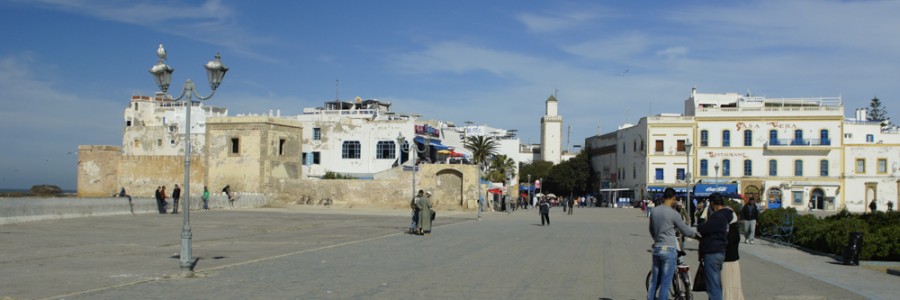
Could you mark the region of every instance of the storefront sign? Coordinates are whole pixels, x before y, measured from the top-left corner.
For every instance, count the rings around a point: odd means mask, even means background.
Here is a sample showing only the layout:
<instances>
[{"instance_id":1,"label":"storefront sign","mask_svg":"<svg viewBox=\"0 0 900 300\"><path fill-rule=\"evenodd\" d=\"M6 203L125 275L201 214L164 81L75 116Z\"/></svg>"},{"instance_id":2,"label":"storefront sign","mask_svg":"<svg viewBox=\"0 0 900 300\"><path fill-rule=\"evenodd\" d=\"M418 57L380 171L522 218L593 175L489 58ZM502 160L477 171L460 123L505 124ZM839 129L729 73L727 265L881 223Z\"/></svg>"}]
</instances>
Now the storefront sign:
<instances>
[{"instance_id":1,"label":"storefront sign","mask_svg":"<svg viewBox=\"0 0 900 300\"><path fill-rule=\"evenodd\" d=\"M796 124L791 123L773 122L768 122L769 125L774 128L781 129L796 129L798 128Z\"/></svg>"},{"instance_id":2,"label":"storefront sign","mask_svg":"<svg viewBox=\"0 0 900 300\"><path fill-rule=\"evenodd\" d=\"M706 153L710 158L723 157L732 157L745 158L749 156L745 153L731 153L727 152L723 153L710 152L712 151Z\"/></svg>"},{"instance_id":3,"label":"storefront sign","mask_svg":"<svg viewBox=\"0 0 900 300\"><path fill-rule=\"evenodd\" d=\"M756 129L760 128L759 124L748 123L742 122L737 122L736 125L736 130L739 131L743 130L744 129Z\"/></svg>"},{"instance_id":4,"label":"storefront sign","mask_svg":"<svg viewBox=\"0 0 900 300\"><path fill-rule=\"evenodd\" d=\"M426 124L427 125L415 125L415 133L421 135L428 135L432 137L440 137L440 130L437 129L430 126Z\"/></svg>"}]
</instances>

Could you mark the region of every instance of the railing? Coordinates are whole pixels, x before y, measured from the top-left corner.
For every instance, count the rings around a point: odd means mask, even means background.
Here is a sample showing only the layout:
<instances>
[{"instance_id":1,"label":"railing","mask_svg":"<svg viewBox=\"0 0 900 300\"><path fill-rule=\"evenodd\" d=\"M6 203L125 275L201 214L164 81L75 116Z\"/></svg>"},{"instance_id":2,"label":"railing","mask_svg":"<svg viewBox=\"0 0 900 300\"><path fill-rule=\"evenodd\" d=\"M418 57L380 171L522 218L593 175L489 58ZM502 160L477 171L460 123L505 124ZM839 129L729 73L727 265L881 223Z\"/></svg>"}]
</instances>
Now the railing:
<instances>
[{"instance_id":1,"label":"railing","mask_svg":"<svg viewBox=\"0 0 900 300\"><path fill-rule=\"evenodd\" d=\"M831 139L770 139L766 146L831 146Z\"/></svg>"}]
</instances>

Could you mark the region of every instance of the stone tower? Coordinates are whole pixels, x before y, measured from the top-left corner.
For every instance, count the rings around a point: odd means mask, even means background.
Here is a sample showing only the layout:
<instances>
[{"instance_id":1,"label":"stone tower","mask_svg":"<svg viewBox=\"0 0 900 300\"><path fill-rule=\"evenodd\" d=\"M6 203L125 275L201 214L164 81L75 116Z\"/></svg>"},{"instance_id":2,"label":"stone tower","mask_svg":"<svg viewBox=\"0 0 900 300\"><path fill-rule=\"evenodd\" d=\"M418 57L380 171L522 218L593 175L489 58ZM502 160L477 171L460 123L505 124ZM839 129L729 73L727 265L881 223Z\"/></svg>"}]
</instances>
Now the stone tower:
<instances>
[{"instance_id":1,"label":"stone tower","mask_svg":"<svg viewBox=\"0 0 900 300\"><path fill-rule=\"evenodd\" d=\"M545 101L546 109L545 115L541 119L541 159L545 161L549 161L555 164L560 163L561 159L562 131L562 117L558 115L558 102L555 96L552 95Z\"/></svg>"}]
</instances>

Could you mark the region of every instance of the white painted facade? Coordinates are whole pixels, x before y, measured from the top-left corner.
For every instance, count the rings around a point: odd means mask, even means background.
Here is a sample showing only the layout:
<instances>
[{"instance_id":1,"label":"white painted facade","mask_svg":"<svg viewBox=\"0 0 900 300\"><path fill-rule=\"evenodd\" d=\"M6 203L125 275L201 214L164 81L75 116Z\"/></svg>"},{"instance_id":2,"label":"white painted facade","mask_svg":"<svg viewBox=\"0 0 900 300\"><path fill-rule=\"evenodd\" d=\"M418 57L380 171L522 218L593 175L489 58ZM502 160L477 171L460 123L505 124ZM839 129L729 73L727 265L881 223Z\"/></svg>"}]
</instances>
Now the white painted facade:
<instances>
[{"instance_id":1,"label":"white painted facade","mask_svg":"<svg viewBox=\"0 0 900 300\"><path fill-rule=\"evenodd\" d=\"M184 155L185 101L172 101L171 97L158 95L154 97L144 96L132 96L129 106L123 111L124 124L122 149L123 155ZM213 117L228 116L227 108L202 105L202 102L195 102L191 108L191 149L193 155L203 155L205 140L205 126L207 117Z\"/></svg>"},{"instance_id":2,"label":"white painted facade","mask_svg":"<svg viewBox=\"0 0 900 300\"><path fill-rule=\"evenodd\" d=\"M896 203L900 189L900 134L893 130L882 130L878 123L844 119L841 98L773 98L743 96L735 93L719 94L700 94L694 90L685 103L685 115L660 115L642 118L637 125L624 125L614 132L588 138L585 143L591 153L591 162L604 188L628 188L638 197L646 197L648 187L686 187L685 171L692 184L734 185L745 198L765 199L769 207L792 207L806 210L812 202L814 209L837 210L843 207L856 212L864 211L869 201L876 199L880 210L886 209L887 200ZM683 145L687 139L691 141L690 165ZM858 159L863 161L865 172L854 173ZM616 150L611 149L614 135ZM641 142L646 142L646 148L641 148Z\"/></svg>"}]
</instances>

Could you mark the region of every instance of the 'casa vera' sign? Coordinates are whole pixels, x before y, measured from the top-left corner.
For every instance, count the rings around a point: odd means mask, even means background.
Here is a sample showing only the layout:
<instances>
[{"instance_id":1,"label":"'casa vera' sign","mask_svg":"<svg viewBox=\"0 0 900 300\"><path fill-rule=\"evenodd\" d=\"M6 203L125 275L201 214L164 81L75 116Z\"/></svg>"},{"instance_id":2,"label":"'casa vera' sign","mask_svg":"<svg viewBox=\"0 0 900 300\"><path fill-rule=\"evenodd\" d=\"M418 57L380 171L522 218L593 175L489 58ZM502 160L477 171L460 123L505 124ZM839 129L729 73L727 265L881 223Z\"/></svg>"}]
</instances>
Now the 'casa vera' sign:
<instances>
[{"instance_id":1,"label":"'casa vera' sign","mask_svg":"<svg viewBox=\"0 0 900 300\"><path fill-rule=\"evenodd\" d=\"M774 122L769 122L765 123L770 126L769 127L777 129L798 129L797 125L793 123L788 123L778 122L772 121ZM760 124L756 123L736 122L735 126L737 131L740 131L746 129L760 129Z\"/></svg>"},{"instance_id":2,"label":"'casa vera' sign","mask_svg":"<svg viewBox=\"0 0 900 300\"><path fill-rule=\"evenodd\" d=\"M745 158L749 156L745 153L725 152L721 153L713 152L709 151L711 152L707 152L707 154L710 158L723 157L734 157Z\"/></svg>"}]
</instances>

